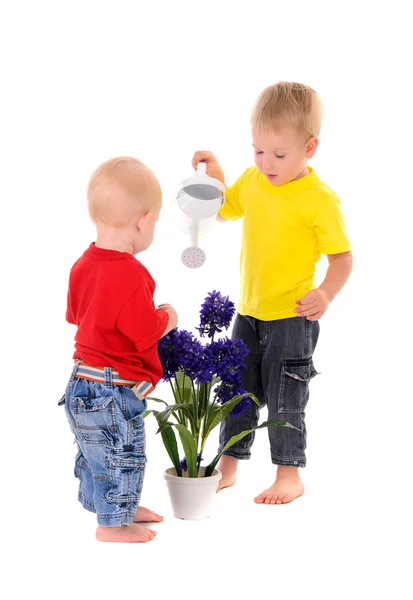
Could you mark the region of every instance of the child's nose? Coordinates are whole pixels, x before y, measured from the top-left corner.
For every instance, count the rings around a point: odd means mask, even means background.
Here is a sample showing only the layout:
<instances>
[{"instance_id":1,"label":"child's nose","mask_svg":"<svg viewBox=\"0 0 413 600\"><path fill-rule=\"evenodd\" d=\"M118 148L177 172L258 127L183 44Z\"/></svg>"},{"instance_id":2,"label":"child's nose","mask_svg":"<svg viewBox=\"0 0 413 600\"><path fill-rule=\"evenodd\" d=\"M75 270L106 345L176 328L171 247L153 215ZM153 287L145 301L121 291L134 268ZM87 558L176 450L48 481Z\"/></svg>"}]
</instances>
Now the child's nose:
<instances>
[{"instance_id":1,"label":"child's nose","mask_svg":"<svg viewBox=\"0 0 413 600\"><path fill-rule=\"evenodd\" d=\"M274 163L274 162L271 157L267 156L264 156L263 164L264 170L269 172L270 171L273 169Z\"/></svg>"}]
</instances>

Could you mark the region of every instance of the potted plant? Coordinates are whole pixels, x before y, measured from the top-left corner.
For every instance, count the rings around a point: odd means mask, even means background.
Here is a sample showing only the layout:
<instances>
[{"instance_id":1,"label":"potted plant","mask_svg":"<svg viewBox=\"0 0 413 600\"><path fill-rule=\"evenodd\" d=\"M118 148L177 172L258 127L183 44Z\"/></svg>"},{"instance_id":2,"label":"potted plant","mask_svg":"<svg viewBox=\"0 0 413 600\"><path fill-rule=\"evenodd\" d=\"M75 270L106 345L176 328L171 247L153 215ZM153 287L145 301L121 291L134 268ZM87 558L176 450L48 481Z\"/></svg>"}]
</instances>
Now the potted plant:
<instances>
[{"instance_id":1,"label":"potted plant","mask_svg":"<svg viewBox=\"0 0 413 600\"><path fill-rule=\"evenodd\" d=\"M159 341L159 353L163 369L163 380L170 383L175 404L168 405L163 399L151 397L147 399L166 405L161 411L150 409L145 414L151 413L157 418L158 429L173 466L164 471L175 517L185 519L201 519L207 517L221 475L216 466L222 453L255 429L243 430L231 438L220 453L216 454L206 466L200 466L204 460L206 443L211 432L228 414L238 415L248 408L250 401L259 405L258 399L242 387L242 375L248 350L242 339L230 340L227 336L215 340L216 335L229 328L235 311L234 303L217 291L208 294L201 306L200 315L200 326L196 328L201 338L207 336L209 342L204 344L190 332L176 328ZM285 421L274 420L263 422L255 430L272 426L294 427ZM183 458L180 458L176 431L181 442Z\"/></svg>"}]
</instances>

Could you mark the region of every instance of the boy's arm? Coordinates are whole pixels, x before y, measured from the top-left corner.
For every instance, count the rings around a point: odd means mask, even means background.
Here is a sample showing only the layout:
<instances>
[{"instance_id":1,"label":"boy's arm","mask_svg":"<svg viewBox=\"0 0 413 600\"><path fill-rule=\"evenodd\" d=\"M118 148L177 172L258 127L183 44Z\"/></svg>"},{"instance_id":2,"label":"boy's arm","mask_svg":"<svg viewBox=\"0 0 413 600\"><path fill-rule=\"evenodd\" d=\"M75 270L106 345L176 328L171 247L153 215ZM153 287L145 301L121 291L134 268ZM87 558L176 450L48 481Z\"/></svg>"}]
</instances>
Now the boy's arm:
<instances>
[{"instance_id":1,"label":"boy's arm","mask_svg":"<svg viewBox=\"0 0 413 600\"><path fill-rule=\"evenodd\" d=\"M244 211L241 205L238 192L239 188L239 180L231 187L226 186L224 173L219 163L213 153L208 151L196 151L191 162L194 169L197 169L199 162L205 162L207 175L221 181L226 187L226 197L224 205L217 214L215 218L218 222L225 222L229 220L235 220L244 216ZM223 211L226 216L225 217L221 214Z\"/></svg>"},{"instance_id":2,"label":"boy's arm","mask_svg":"<svg viewBox=\"0 0 413 600\"><path fill-rule=\"evenodd\" d=\"M206 162L206 171L207 175L214 178L219 180L225 185L226 185L223 171L219 163L213 153L209 151L197 151L194 155L192 161L192 167L196 170L199 162Z\"/></svg>"},{"instance_id":3,"label":"boy's arm","mask_svg":"<svg viewBox=\"0 0 413 600\"><path fill-rule=\"evenodd\" d=\"M122 309L117 319L116 325L119 330L136 345L138 352L142 352L146 350L157 343L164 333L171 321L171 314L175 310L170 307L171 313L168 314L169 311L156 309L153 302L152 291L146 283L142 283L137 289Z\"/></svg>"},{"instance_id":4,"label":"boy's arm","mask_svg":"<svg viewBox=\"0 0 413 600\"><path fill-rule=\"evenodd\" d=\"M329 266L324 280L318 288L310 291L301 299L296 301L298 306L295 310L297 316L305 317L311 321L319 320L326 311L330 302L331 302L344 286L348 279L352 269L353 262L352 251L342 253L327 255L329 262Z\"/></svg>"},{"instance_id":5,"label":"boy's arm","mask_svg":"<svg viewBox=\"0 0 413 600\"><path fill-rule=\"evenodd\" d=\"M329 266L325 278L319 287L319 289L324 290L329 298L329 302L331 302L344 286L348 279L352 270L353 262L352 251L342 253L327 255L329 263Z\"/></svg>"}]
</instances>

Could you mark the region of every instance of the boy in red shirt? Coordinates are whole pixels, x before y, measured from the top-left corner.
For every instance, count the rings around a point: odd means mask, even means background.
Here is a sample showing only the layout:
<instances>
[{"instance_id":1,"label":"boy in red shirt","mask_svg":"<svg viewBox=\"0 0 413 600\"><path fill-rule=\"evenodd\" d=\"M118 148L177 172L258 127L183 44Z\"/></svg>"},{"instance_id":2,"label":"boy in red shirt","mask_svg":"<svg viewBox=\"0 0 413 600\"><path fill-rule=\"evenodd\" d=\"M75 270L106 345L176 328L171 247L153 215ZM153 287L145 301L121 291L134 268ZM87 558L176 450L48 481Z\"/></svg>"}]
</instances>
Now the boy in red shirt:
<instances>
[{"instance_id":1,"label":"boy in red shirt","mask_svg":"<svg viewBox=\"0 0 413 600\"><path fill-rule=\"evenodd\" d=\"M157 341L177 325L177 313L168 303L155 308L153 298L155 283L148 271L134 256L148 248L153 241L155 225L161 208L161 189L153 172L136 158L122 157L107 161L96 170L89 181L87 196L90 216L97 228L97 239L71 268L66 319L77 326L74 357L76 362L61 404L65 404L66 413L79 448L74 474L80 479L79 500L86 509L96 513L98 522L96 536L99 541L143 542L153 539L157 532L135 522L160 522L162 517L139 505L146 461L144 422L142 416L146 408L146 397L154 388L163 374L157 348Z\"/></svg>"}]
</instances>

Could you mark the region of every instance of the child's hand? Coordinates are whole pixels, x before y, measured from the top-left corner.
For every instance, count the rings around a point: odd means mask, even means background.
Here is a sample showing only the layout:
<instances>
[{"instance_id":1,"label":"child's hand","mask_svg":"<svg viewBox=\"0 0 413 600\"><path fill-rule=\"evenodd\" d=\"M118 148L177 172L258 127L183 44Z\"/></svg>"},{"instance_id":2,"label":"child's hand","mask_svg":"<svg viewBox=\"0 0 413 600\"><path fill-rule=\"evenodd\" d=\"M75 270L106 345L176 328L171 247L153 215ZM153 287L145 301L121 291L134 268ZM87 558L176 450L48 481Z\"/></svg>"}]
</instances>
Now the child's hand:
<instances>
[{"instance_id":1,"label":"child's hand","mask_svg":"<svg viewBox=\"0 0 413 600\"><path fill-rule=\"evenodd\" d=\"M173 307L169 304L162 304L157 307L158 310L164 310L164 311L172 308Z\"/></svg>"},{"instance_id":2,"label":"child's hand","mask_svg":"<svg viewBox=\"0 0 413 600\"><path fill-rule=\"evenodd\" d=\"M213 177L225 184L225 179L224 174L221 167L213 153L208 151L197 151L194 155L192 161L192 165L194 169L197 169L198 163L201 162L206 162L206 172L208 176Z\"/></svg>"},{"instance_id":3,"label":"child's hand","mask_svg":"<svg viewBox=\"0 0 413 600\"><path fill-rule=\"evenodd\" d=\"M297 313L297 316L304 317L311 321L315 321L321 318L328 308L329 303L329 299L326 291L319 288L310 291L300 300L296 300L296 302L299 306L293 310Z\"/></svg>"},{"instance_id":4,"label":"child's hand","mask_svg":"<svg viewBox=\"0 0 413 600\"><path fill-rule=\"evenodd\" d=\"M176 310L169 304L162 304L158 306L156 310L164 311L168 313L169 317L169 320L165 331L163 332L162 337L168 333L172 330L177 327L178 320L178 316Z\"/></svg>"}]
</instances>

